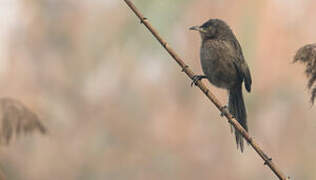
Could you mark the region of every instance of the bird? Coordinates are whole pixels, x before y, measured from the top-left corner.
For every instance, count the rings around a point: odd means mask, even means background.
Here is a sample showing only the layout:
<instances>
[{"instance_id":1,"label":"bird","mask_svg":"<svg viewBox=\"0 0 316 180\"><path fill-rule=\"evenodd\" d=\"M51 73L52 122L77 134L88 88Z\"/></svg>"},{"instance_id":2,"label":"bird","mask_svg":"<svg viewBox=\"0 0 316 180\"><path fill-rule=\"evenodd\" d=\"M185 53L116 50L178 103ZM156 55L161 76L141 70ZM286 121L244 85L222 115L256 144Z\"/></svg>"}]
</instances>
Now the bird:
<instances>
[{"instance_id":1,"label":"bird","mask_svg":"<svg viewBox=\"0 0 316 180\"><path fill-rule=\"evenodd\" d=\"M226 89L228 92L228 107L225 106L233 116L248 133L247 114L242 89L242 83L244 82L245 89L249 92L251 92L251 88L252 80L250 71L247 63L243 55L241 46L233 32L227 23L220 19L210 19L200 26L196 26L190 27L190 30L198 31L201 37L200 60L204 75L194 75L192 84L196 84L198 80L206 79L215 86L219 88ZM242 134L237 130L233 128L234 130L237 147L242 153L244 149L244 144Z\"/></svg>"}]
</instances>

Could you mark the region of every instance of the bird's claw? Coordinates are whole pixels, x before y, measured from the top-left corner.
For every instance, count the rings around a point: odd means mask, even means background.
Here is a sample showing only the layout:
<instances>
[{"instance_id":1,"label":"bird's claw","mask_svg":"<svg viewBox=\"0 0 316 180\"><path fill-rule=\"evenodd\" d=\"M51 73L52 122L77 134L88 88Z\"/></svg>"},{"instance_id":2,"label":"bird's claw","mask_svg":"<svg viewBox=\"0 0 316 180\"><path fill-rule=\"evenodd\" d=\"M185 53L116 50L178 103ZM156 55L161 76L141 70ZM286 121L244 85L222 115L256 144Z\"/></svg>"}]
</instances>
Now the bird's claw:
<instances>
[{"instance_id":1,"label":"bird's claw","mask_svg":"<svg viewBox=\"0 0 316 180\"><path fill-rule=\"evenodd\" d=\"M221 112L220 116L223 117L228 111L228 107L229 106L225 105L221 108Z\"/></svg>"},{"instance_id":2,"label":"bird's claw","mask_svg":"<svg viewBox=\"0 0 316 180\"><path fill-rule=\"evenodd\" d=\"M191 87L194 85L192 84L197 85L197 82L202 79L207 77L203 75L194 75L192 79Z\"/></svg>"}]
</instances>

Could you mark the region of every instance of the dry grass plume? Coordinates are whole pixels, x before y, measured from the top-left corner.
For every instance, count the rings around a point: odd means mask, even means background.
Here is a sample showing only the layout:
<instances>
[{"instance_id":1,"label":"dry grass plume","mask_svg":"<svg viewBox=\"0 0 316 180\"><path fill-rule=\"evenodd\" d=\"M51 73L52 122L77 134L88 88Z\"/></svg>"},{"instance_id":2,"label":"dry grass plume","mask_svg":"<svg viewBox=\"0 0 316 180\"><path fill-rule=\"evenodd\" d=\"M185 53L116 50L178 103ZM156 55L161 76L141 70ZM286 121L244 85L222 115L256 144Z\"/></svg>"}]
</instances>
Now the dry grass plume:
<instances>
[{"instance_id":1,"label":"dry grass plume","mask_svg":"<svg viewBox=\"0 0 316 180\"><path fill-rule=\"evenodd\" d=\"M0 144L9 144L10 141L14 135L17 136L23 133L23 134L27 134L32 132L36 130L43 134L47 133L46 132L46 129L40 121L37 115L34 113L32 111L17 100L9 98L0 98Z\"/></svg>"},{"instance_id":2,"label":"dry grass plume","mask_svg":"<svg viewBox=\"0 0 316 180\"><path fill-rule=\"evenodd\" d=\"M305 73L308 79L308 88L311 92L311 101L313 105L316 95L316 85L314 85L316 80L316 43L314 44L309 44L302 47L298 50L295 56L293 61L294 63L299 61L300 62L304 63L306 66L306 68Z\"/></svg>"}]
</instances>

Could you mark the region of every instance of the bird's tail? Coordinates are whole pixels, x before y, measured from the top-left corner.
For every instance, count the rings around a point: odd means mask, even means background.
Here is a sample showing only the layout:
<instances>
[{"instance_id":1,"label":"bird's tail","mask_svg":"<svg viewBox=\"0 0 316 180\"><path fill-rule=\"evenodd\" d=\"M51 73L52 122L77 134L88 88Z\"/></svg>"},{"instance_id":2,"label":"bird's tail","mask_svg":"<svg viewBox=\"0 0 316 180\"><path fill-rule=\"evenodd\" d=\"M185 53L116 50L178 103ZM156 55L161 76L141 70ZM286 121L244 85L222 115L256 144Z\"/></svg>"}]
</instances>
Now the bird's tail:
<instances>
[{"instance_id":1,"label":"bird's tail","mask_svg":"<svg viewBox=\"0 0 316 180\"><path fill-rule=\"evenodd\" d=\"M236 87L238 88L230 89L229 92L229 100L228 107L230 112L237 120L243 128L247 131L248 131L247 122L247 115L242 92L242 87L240 86ZM240 148L241 152L243 152L244 146L243 138L241 134L235 128L235 138L236 136L237 149Z\"/></svg>"}]
</instances>

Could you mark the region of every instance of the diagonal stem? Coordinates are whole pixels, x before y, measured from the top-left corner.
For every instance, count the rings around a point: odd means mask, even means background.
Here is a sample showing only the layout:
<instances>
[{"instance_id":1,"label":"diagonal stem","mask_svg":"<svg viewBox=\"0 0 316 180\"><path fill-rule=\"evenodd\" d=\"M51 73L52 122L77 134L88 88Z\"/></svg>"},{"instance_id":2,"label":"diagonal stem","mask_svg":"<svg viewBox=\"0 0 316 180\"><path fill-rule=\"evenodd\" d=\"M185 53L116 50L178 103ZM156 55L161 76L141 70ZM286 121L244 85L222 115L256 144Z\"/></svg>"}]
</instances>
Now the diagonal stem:
<instances>
[{"instance_id":1,"label":"diagonal stem","mask_svg":"<svg viewBox=\"0 0 316 180\"><path fill-rule=\"evenodd\" d=\"M242 135L264 161L264 164L268 166L280 180L287 180L286 176L282 173L280 169L272 162L272 158L269 158L269 157L258 145L248 133L228 111L224 107L221 102L217 99L201 81L197 81L196 84L200 89L207 97L218 109L228 120L228 122L234 126ZM184 62L177 54L158 33L152 26L148 21L148 19L143 16L138 10L134 4L129 0L124 0L125 2L140 20L140 22L146 26L146 27L159 42L170 55L179 65L182 69L183 72L187 74L187 75L192 81L195 74Z\"/></svg>"}]
</instances>

